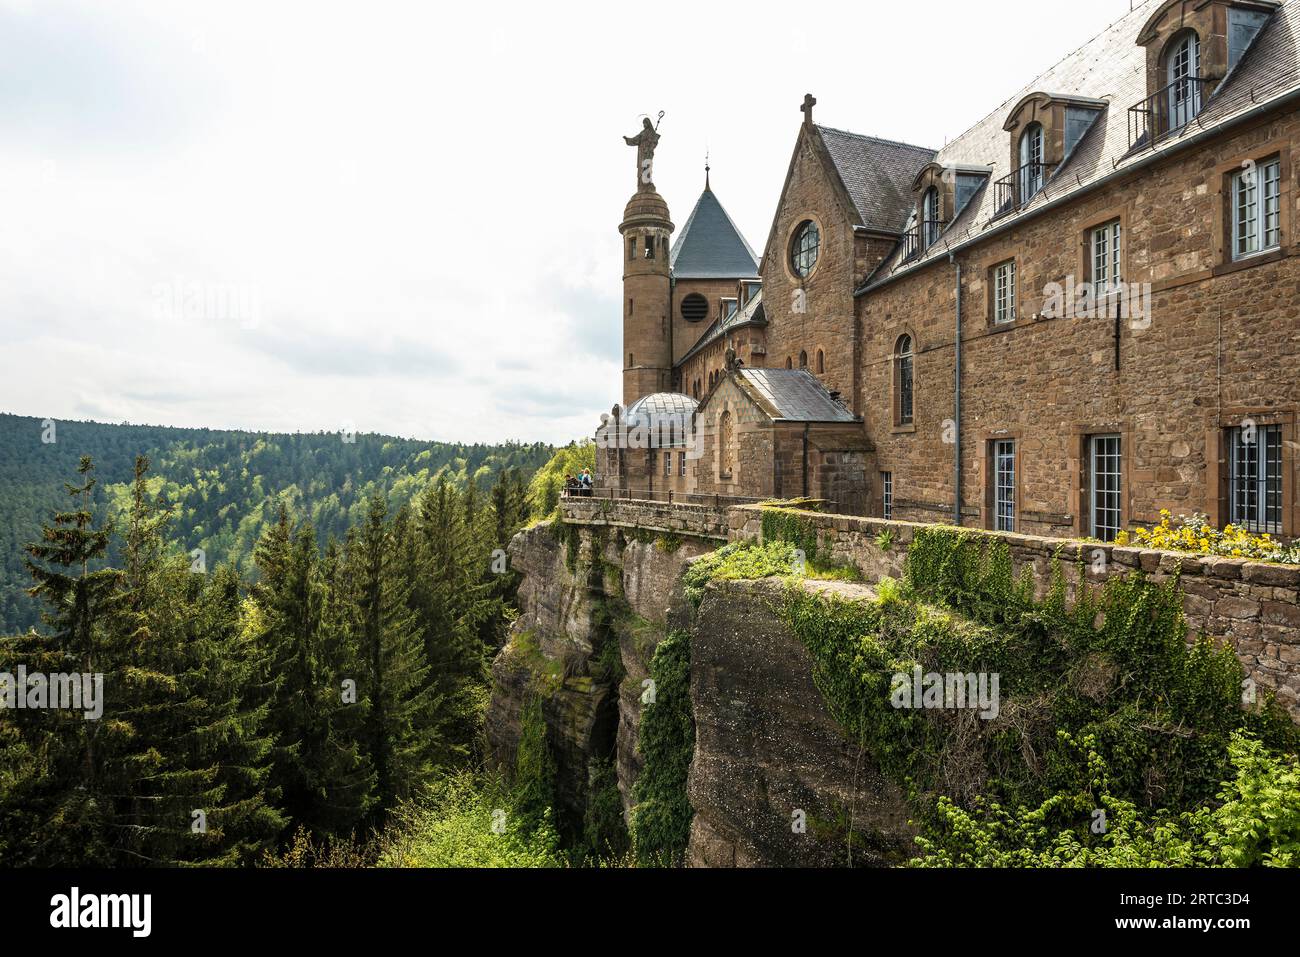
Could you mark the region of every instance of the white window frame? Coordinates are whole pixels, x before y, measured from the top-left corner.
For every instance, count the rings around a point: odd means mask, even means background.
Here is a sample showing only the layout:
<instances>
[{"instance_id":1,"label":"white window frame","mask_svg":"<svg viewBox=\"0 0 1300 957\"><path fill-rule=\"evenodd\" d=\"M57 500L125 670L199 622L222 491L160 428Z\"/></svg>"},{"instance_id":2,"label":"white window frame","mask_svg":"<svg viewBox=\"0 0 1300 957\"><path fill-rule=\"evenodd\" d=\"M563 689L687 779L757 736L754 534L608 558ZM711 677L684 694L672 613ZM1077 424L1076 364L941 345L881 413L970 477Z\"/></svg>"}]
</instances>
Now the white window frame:
<instances>
[{"instance_id":1,"label":"white window frame","mask_svg":"<svg viewBox=\"0 0 1300 957\"><path fill-rule=\"evenodd\" d=\"M1199 36L1193 31L1189 31L1174 49L1170 51L1167 62L1169 130L1177 130L1194 120L1201 110L1201 89L1198 80L1200 68Z\"/></svg>"},{"instance_id":2,"label":"white window frame","mask_svg":"<svg viewBox=\"0 0 1300 957\"><path fill-rule=\"evenodd\" d=\"M940 232L939 222L940 200L938 189L933 186L925 193L922 215L922 247L927 248L937 242Z\"/></svg>"},{"instance_id":3,"label":"white window frame","mask_svg":"<svg viewBox=\"0 0 1300 957\"><path fill-rule=\"evenodd\" d=\"M1278 249L1281 245L1281 158L1274 158L1250 168L1233 173L1231 181L1232 250L1234 260L1240 260Z\"/></svg>"},{"instance_id":4,"label":"white window frame","mask_svg":"<svg viewBox=\"0 0 1300 957\"><path fill-rule=\"evenodd\" d=\"M881 473L882 483L882 518L887 521L892 520L893 496L893 483L892 472L885 471Z\"/></svg>"},{"instance_id":5,"label":"white window frame","mask_svg":"<svg viewBox=\"0 0 1300 957\"><path fill-rule=\"evenodd\" d=\"M1017 204L1024 205L1040 192L1044 183L1044 170L1042 166L1044 155L1044 132L1041 124L1033 123L1023 133L1019 142L1019 155L1020 163L1019 178L1020 194Z\"/></svg>"},{"instance_id":6,"label":"white window frame","mask_svg":"<svg viewBox=\"0 0 1300 957\"><path fill-rule=\"evenodd\" d=\"M1014 259L1000 264L994 268L994 324L1014 323L1016 319L1016 265Z\"/></svg>"},{"instance_id":7,"label":"white window frame","mask_svg":"<svg viewBox=\"0 0 1300 957\"><path fill-rule=\"evenodd\" d=\"M1117 219L1093 228L1090 234L1090 249L1093 287L1098 293L1109 292L1111 286L1123 283L1122 268L1122 223Z\"/></svg>"},{"instance_id":8,"label":"white window frame","mask_svg":"<svg viewBox=\"0 0 1300 957\"><path fill-rule=\"evenodd\" d=\"M994 528L998 531L1015 533L1016 529L1016 442L1011 439L1000 439L993 442L992 456L994 473Z\"/></svg>"},{"instance_id":9,"label":"white window frame","mask_svg":"<svg viewBox=\"0 0 1300 957\"><path fill-rule=\"evenodd\" d=\"M1088 445L1089 469L1089 533L1091 537L1104 541L1114 541L1123 524L1123 477L1122 436L1117 433L1089 436Z\"/></svg>"}]
</instances>

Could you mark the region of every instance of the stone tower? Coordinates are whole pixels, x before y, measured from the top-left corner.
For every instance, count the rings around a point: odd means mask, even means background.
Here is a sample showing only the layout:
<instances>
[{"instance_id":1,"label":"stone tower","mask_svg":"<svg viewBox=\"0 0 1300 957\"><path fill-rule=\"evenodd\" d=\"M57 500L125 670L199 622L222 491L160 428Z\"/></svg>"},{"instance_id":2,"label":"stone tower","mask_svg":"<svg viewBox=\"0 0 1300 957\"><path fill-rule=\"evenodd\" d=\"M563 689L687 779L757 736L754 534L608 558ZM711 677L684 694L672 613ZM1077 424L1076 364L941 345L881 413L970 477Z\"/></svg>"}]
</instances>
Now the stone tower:
<instances>
[{"instance_id":1,"label":"stone tower","mask_svg":"<svg viewBox=\"0 0 1300 957\"><path fill-rule=\"evenodd\" d=\"M671 317L670 240L673 227L665 200L657 193L653 181L653 158L659 135L647 117L638 136L624 137L626 144L637 147L637 189L626 207L620 228L624 265L623 292L623 403L625 407L646 395L669 390L672 365L670 321Z\"/></svg>"}]
</instances>

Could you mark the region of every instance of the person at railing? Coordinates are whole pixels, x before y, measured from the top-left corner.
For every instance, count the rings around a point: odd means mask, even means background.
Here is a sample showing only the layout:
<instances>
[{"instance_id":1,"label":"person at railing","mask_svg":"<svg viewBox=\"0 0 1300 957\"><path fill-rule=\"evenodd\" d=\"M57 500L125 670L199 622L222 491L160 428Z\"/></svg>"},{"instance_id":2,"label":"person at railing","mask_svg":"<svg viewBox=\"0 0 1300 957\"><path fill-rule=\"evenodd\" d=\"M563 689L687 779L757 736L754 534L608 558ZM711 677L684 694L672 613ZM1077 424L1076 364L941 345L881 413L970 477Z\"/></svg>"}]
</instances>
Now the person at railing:
<instances>
[{"instance_id":1,"label":"person at railing","mask_svg":"<svg viewBox=\"0 0 1300 957\"><path fill-rule=\"evenodd\" d=\"M589 497L593 495L593 480L590 471L584 468L580 474L579 479L581 490L580 494Z\"/></svg>"}]
</instances>

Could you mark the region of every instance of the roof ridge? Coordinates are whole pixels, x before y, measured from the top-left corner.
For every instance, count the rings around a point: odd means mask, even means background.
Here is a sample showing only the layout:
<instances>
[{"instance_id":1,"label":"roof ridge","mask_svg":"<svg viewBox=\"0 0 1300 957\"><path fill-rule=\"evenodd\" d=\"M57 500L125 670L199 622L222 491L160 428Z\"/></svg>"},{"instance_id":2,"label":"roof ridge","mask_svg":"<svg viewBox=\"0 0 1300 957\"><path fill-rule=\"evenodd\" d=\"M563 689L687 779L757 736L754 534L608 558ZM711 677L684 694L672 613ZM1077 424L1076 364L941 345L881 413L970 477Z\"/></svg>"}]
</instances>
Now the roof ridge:
<instances>
[{"instance_id":1,"label":"roof ridge","mask_svg":"<svg viewBox=\"0 0 1300 957\"><path fill-rule=\"evenodd\" d=\"M901 147L924 152L937 153L936 149L869 134L860 133L820 124L815 124L819 130L826 131L868 140L881 144Z\"/></svg>"}]
</instances>

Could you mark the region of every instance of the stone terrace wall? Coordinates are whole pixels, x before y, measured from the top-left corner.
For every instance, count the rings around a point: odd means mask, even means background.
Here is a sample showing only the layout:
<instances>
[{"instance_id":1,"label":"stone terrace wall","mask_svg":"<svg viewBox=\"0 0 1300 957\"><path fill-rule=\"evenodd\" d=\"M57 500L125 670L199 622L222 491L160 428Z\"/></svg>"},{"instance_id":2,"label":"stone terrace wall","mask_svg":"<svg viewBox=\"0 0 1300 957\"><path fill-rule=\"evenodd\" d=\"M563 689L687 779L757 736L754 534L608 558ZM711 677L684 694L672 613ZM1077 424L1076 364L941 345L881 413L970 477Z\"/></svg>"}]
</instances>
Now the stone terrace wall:
<instances>
[{"instance_id":1,"label":"stone terrace wall","mask_svg":"<svg viewBox=\"0 0 1300 957\"><path fill-rule=\"evenodd\" d=\"M1094 583L1141 568L1156 583L1181 570L1184 609L1191 634L1202 633L1231 642L1248 674L1260 685L1275 689L1280 702L1300 720L1300 566L1288 566L1042 537L967 529L973 535L1003 538L1008 544L1017 575L1025 565L1032 565L1040 596L1050 585L1053 563L1059 558L1072 593L1078 582L1077 562L1082 557L1086 581ZM820 533L822 544L834 559L853 562L871 582L884 576L901 577L906 553L918 529L926 525L869 518L800 512ZM728 511L730 540L761 539L761 506L735 506ZM876 541L887 530L893 537L887 552Z\"/></svg>"},{"instance_id":2,"label":"stone terrace wall","mask_svg":"<svg viewBox=\"0 0 1300 957\"><path fill-rule=\"evenodd\" d=\"M622 501L598 498L570 497L561 500L560 509L564 523L641 529L672 533L695 538L715 540L721 543L728 541L729 527L727 508L693 504L656 502L633 500Z\"/></svg>"}]
</instances>

